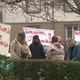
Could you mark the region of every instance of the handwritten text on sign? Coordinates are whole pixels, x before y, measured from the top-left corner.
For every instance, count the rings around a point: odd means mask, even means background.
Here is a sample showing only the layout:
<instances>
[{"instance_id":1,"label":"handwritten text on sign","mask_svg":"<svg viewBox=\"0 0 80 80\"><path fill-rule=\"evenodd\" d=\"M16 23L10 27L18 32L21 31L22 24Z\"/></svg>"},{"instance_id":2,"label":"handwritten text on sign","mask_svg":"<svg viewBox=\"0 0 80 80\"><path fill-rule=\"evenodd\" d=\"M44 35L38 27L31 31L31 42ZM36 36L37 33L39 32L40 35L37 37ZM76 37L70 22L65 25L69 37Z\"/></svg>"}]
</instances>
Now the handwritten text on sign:
<instances>
[{"instance_id":1,"label":"handwritten text on sign","mask_svg":"<svg viewBox=\"0 0 80 80\"><path fill-rule=\"evenodd\" d=\"M29 46L32 42L33 38L34 35L38 35L42 44L45 45L50 45L52 36L54 35L54 31L53 30L43 29L30 28L23 28L23 29L26 34L26 40L28 43Z\"/></svg>"},{"instance_id":2,"label":"handwritten text on sign","mask_svg":"<svg viewBox=\"0 0 80 80\"><path fill-rule=\"evenodd\" d=\"M10 32L11 26L4 24L0 24L0 54L5 55L7 55L9 50L10 37Z\"/></svg>"}]
</instances>

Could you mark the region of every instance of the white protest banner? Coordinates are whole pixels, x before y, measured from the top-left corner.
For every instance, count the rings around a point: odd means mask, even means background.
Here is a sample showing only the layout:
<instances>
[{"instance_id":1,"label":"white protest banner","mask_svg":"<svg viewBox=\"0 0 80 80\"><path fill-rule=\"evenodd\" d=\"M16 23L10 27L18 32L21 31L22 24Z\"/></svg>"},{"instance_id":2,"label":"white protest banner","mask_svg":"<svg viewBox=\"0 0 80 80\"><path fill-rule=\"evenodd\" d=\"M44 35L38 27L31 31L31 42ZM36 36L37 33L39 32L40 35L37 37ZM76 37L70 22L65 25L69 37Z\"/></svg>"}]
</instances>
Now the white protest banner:
<instances>
[{"instance_id":1,"label":"white protest banner","mask_svg":"<svg viewBox=\"0 0 80 80\"><path fill-rule=\"evenodd\" d=\"M54 30L42 29L30 28L24 27L23 29L26 35L26 40L29 46L32 42L33 38L34 35L38 35L42 44L45 45L50 45L52 36L54 35Z\"/></svg>"},{"instance_id":2,"label":"white protest banner","mask_svg":"<svg viewBox=\"0 0 80 80\"><path fill-rule=\"evenodd\" d=\"M80 31L74 31L74 37L75 41L80 41Z\"/></svg>"},{"instance_id":3,"label":"white protest banner","mask_svg":"<svg viewBox=\"0 0 80 80\"><path fill-rule=\"evenodd\" d=\"M9 25L4 24L0 24L0 54L3 55L7 56L8 54L10 41L10 34L11 26Z\"/></svg>"}]
</instances>

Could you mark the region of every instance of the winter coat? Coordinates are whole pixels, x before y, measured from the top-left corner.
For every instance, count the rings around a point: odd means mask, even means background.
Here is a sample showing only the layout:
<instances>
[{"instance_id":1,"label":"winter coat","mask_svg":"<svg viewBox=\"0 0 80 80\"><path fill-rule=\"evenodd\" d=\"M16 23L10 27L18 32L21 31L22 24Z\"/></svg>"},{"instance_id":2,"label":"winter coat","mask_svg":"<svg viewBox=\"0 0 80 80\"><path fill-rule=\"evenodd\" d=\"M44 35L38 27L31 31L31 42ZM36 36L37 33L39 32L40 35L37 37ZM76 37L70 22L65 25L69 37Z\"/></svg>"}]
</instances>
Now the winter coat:
<instances>
[{"instance_id":1,"label":"winter coat","mask_svg":"<svg viewBox=\"0 0 80 80\"><path fill-rule=\"evenodd\" d=\"M32 56L33 59L44 59L45 57L45 52L43 47L41 43L39 42L41 41L33 41L31 45L29 46Z\"/></svg>"},{"instance_id":2,"label":"winter coat","mask_svg":"<svg viewBox=\"0 0 80 80\"><path fill-rule=\"evenodd\" d=\"M15 59L16 57L17 59L21 58L22 54L25 58L25 56L24 54L28 54L31 55L31 53L27 44L23 44L23 45L18 41L16 40L18 39L16 39L12 41L10 45L10 50L11 58Z\"/></svg>"},{"instance_id":3,"label":"winter coat","mask_svg":"<svg viewBox=\"0 0 80 80\"><path fill-rule=\"evenodd\" d=\"M51 44L48 51L47 56L46 58L52 60L64 60L64 51L60 46L58 42Z\"/></svg>"},{"instance_id":4,"label":"winter coat","mask_svg":"<svg viewBox=\"0 0 80 80\"><path fill-rule=\"evenodd\" d=\"M74 56L73 52L75 47L75 46L68 48L67 51L67 60L72 60Z\"/></svg>"},{"instance_id":5,"label":"winter coat","mask_svg":"<svg viewBox=\"0 0 80 80\"><path fill-rule=\"evenodd\" d=\"M21 45L21 58L26 59L27 57L31 57L31 52L28 46L29 45L25 43Z\"/></svg>"},{"instance_id":6,"label":"winter coat","mask_svg":"<svg viewBox=\"0 0 80 80\"><path fill-rule=\"evenodd\" d=\"M73 51L73 60L80 60L80 44L76 45Z\"/></svg>"},{"instance_id":7,"label":"winter coat","mask_svg":"<svg viewBox=\"0 0 80 80\"><path fill-rule=\"evenodd\" d=\"M16 39L12 41L10 45L10 50L11 58L15 59L16 57L17 59L21 58L21 44L18 40L17 42L17 39Z\"/></svg>"}]
</instances>

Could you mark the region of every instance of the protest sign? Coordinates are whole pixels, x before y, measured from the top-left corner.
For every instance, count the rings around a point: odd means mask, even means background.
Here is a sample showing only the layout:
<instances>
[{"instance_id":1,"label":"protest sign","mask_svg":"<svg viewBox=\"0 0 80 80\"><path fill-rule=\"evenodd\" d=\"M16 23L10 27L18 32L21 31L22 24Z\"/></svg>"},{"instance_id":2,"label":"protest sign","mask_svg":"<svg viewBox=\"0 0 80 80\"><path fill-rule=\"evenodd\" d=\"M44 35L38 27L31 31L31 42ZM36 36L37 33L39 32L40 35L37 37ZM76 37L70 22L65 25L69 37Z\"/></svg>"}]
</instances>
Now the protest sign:
<instances>
[{"instance_id":1,"label":"protest sign","mask_svg":"<svg viewBox=\"0 0 80 80\"><path fill-rule=\"evenodd\" d=\"M8 56L9 47L10 41L10 34L11 26L9 25L4 24L0 24L0 54L3 55Z\"/></svg>"},{"instance_id":2,"label":"protest sign","mask_svg":"<svg viewBox=\"0 0 80 80\"><path fill-rule=\"evenodd\" d=\"M54 35L54 30L43 29L39 29L33 28L24 27L23 29L26 35L26 40L29 46L32 42L33 38L34 35L38 35L42 44L45 45L50 45L52 36Z\"/></svg>"}]
</instances>

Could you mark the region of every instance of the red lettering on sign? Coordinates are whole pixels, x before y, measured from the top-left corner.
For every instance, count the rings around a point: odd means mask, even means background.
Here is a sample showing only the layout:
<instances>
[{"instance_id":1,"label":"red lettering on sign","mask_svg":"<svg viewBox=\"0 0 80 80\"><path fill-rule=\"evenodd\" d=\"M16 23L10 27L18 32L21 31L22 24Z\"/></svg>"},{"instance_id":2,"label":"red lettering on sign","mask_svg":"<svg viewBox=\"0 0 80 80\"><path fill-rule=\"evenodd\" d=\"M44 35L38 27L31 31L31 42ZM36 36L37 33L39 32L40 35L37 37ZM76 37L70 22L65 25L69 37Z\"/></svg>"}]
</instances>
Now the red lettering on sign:
<instances>
[{"instance_id":1,"label":"red lettering on sign","mask_svg":"<svg viewBox=\"0 0 80 80\"><path fill-rule=\"evenodd\" d=\"M2 27L0 24L0 32L4 32L8 34L10 34L10 28L8 27Z\"/></svg>"},{"instance_id":2,"label":"red lettering on sign","mask_svg":"<svg viewBox=\"0 0 80 80\"><path fill-rule=\"evenodd\" d=\"M80 35L80 31L76 31L75 33L76 35Z\"/></svg>"},{"instance_id":3,"label":"red lettering on sign","mask_svg":"<svg viewBox=\"0 0 80 80\"><path fill-rule=\"evenodd\" d=\"M4 41L1 40L0 43L0 45L4 47L8 47L8 43Z\"/></svg>"},{"instance_id":4,"label":"red lettering on sign","mask_svg":"<svg viewBox=\"0 0 80 80\"><path fill-rule=\"evenodd\" d=\"M33 30L35 31L31 30L25 29L25 33L32 34L40 35L38 34L42 35L46 35L45 34L44 32L39 30L37 31Z\"/></svg>"}]
</instances>

